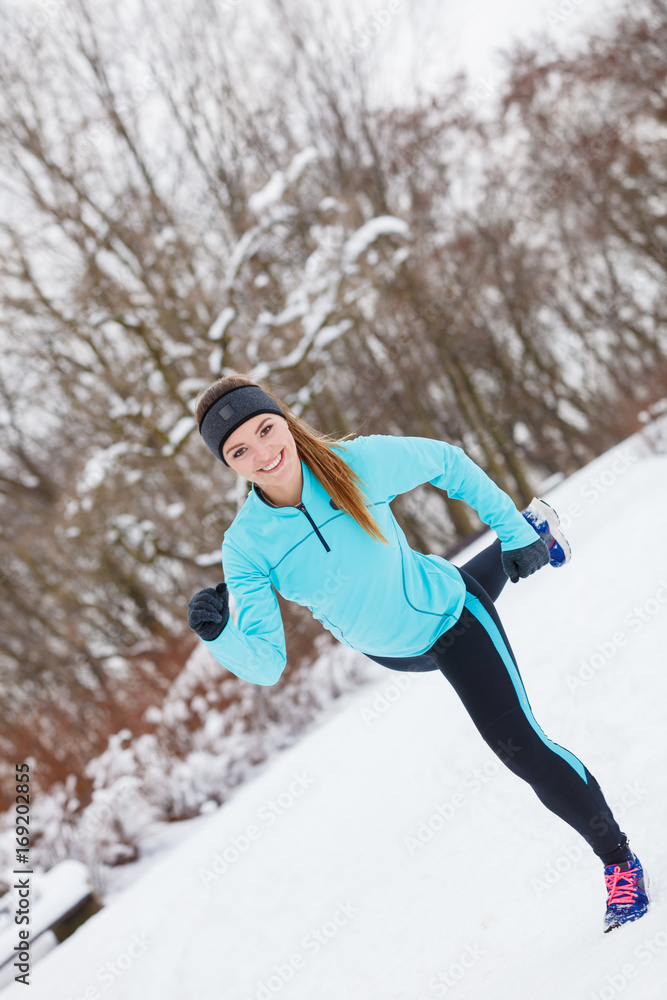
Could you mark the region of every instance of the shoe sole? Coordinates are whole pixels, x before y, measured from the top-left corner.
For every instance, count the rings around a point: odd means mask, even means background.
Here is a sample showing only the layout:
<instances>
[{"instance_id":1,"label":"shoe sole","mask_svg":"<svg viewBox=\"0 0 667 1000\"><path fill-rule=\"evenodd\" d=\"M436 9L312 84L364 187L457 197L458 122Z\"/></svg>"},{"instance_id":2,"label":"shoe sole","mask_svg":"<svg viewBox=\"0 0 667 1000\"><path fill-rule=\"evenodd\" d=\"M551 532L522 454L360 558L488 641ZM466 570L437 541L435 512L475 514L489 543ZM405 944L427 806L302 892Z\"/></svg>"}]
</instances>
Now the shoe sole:
<instances>
[{"instance_id":1,"label":"shoe sole","mask_svg":"<svg viewBox=\"0 0 667 1000\"><path fill-rule=\"evenodd\" d=\"M560 565L564 565L570 561L571 557L571 548L569 543L560 528L560 520L555 510L547 503L539 498L534 498L530 506L530 509L539 513L546 521L554 541L558 543L562 549L565 556L564 562ZM561 568L559 566L553 568Z\"/></svg>"}]
</instances>

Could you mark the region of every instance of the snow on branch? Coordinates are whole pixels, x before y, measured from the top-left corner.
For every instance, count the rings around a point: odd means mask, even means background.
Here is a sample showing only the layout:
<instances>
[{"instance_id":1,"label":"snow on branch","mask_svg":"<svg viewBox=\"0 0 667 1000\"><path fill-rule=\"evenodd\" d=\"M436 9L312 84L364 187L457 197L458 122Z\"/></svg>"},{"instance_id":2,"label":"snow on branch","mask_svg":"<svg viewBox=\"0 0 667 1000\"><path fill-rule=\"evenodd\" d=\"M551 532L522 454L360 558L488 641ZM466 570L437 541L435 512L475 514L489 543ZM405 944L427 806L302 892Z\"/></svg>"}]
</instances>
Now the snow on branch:
<instances>
[{"instance_id":1,"label":"snow on branch","mask_svg":"<svg viewBox=\"0 0 667 1000\"><path fill-rule=\"evenodd\" d=\"M265 186L249 198L248 205L251 211L257 216L261 215L266 209L280 201L284 195L289 185L296 182L307 165L319 156L315 147L310 146L296 154L289 166L285 171L278 170L274 172Z\"/></svg>"},{"instance_id":2,"label":"snow on branch","mask_svg":"<svg viewBox=\"0 0 667 1000\"><path fill-rule=\"evenodd\" d=\"M172 455L177 448L190 432L197 426L194 417L190 416L184 416L178 420L174 426L169 432L169 443L164 446L161 453L165 456Z\"/></svg>"},{"instance_id":3,"label":"snow on branch","mask_svg":"<svg viewBox=\"0 0 667 1000\"><path fill-rule=\"evenodd\" d=\"M208 334L208 340L215 341L222 339L228 326L236 317L236 310L230 306L226 306L221 311L209 329Z\"/></svg>"},{"instance_id":4,"label":"snow on branch","mask_svg":"<svg viewBox=\"0 0 667 1000\"><path fill-rule=\"evenodd\" d=\"M398 234L406 237L410 236L409 227L405 221L392 216L380 216L370 220L359 228L345 243L342 253L343 263L347 265L354 263L363 252L381 235Z\"/></svg>"}]
</instances>

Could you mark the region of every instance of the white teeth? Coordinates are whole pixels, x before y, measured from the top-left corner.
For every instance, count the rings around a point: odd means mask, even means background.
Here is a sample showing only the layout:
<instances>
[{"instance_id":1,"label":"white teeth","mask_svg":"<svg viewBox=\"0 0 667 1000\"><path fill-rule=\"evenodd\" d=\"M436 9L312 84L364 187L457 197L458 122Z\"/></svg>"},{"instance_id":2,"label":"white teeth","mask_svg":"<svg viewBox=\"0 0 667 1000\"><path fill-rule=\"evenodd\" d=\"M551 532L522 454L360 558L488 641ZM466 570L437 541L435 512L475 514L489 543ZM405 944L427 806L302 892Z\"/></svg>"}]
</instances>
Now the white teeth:
<instances>
[{"instance_id":1,"label":"white teeth","mask_svg":"<svg viewBox=\"0 0 667 1000\"><path fill-rule=\"evenodd\" d=\"M278 456L273 463L266 467L264 467L259 471L270 471L278 465L280 461L282 456L282 451Z\"/></svg>"}]
</instances>

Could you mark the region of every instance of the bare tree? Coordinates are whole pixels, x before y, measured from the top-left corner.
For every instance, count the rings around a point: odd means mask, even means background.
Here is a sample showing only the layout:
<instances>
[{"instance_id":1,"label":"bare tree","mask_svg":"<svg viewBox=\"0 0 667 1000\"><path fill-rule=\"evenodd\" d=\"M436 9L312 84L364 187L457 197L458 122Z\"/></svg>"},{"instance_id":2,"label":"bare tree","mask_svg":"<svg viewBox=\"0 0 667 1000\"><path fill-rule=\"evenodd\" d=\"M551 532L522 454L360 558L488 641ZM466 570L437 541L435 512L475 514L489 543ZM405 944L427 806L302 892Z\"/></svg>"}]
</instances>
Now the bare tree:
<instances>
[{"instance_id":1,"label":"bare tree","mask_svg":"<svg viewBox=\"0 0 667 1000\"><path fill-rule=\"evenodd\" d=\"M219 578L219 543L245 492L226 469L213 467L195 432L193 401L198 388L230 369L268 377L291 406L328 431L427 435L459 443L521 504L545 475L573 470L633 428L637 411L665 392L665 4L649 0L578 56L515 51L497 120L482 120L464 100L468 80L459 75L409 108L379 107L371 99L371 62L343 39L328 7L308 16L302 5L276 0L249 33L242 9L206 0L174 4L111 5L76 0L50 17L47 29L1 14L10 46L0 68L0 270L3 330L0 339L0 507L3 751L32 743L49 779L81 766L122 725L146 732L145 707L161 700L194 643L184 623L190 592ZM396 505L413 545L443 551L479 526L464 506L426 487ZM291 663L284 684L313 653L316 630L295 607L284 604Z\"/></svg>"}]
</instances>

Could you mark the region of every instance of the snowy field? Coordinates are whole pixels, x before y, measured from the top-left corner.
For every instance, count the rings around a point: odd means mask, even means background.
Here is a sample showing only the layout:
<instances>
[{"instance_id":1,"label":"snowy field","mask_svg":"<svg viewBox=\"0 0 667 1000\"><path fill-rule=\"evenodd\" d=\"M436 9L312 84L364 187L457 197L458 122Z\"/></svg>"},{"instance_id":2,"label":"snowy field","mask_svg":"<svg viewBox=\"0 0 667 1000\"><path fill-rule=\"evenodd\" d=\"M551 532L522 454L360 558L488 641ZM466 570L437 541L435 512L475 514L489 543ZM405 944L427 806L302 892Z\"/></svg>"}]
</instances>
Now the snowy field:
<instances>
[{"instance_id":1,"label":"snowy field","mask_svg":"<svg viewBox=\"0 0 667 1000\"><path fill-rule=\"evenodd\" d=\"M602 867L581 838L540 804L531 789L497 764L439 672L411 677L377 667L377 680L338 701L316 729L278 756L216 812L179 826L188 834L66 941L32 965L30 1000L221 1000L426 1000L446 996L463 1000L614 1000L663 1000L667 981L667 914L663 887L667 879L666 727L667 545L660 516L667 490L667 458L637 436L597 460L547 494L566 522L573 549L573 562L559 571L548 567L529 580L507 586L498 604L522 670L535 715L550 737L577 753L595 775L652 878L652 908L644 919L605 936L601 931L605 897ZM26 996L24 987L16 983L1 991L2 1000ZM460 563L494 536L488 536L456 559Z\"/></svg>"}]
</instances>

